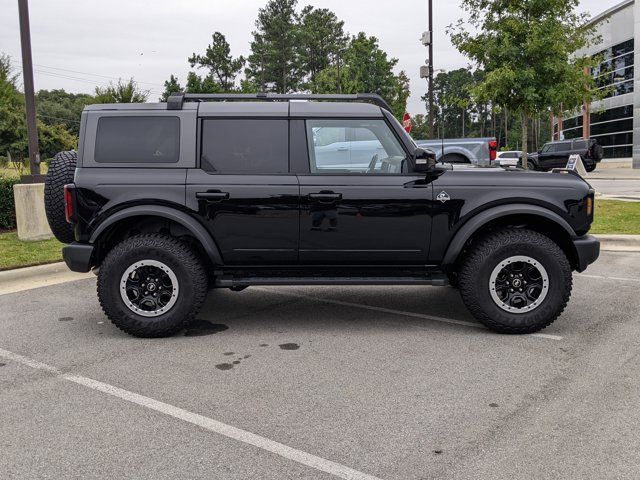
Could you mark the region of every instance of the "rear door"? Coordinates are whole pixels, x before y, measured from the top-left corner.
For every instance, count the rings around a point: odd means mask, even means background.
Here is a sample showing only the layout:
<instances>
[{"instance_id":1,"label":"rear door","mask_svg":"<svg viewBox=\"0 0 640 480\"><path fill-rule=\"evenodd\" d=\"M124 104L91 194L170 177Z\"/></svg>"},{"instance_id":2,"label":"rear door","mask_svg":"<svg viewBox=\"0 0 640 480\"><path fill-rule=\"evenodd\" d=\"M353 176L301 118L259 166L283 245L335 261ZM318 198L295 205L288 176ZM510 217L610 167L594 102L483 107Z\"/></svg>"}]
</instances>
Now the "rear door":
<instances>
[{"instance_id":1,"label":"rear door","mask_svg":"<svg viewBox=\"0 0 640 480\"><path fill-rule=\"evenodd\" d=\"M281 118L268 117L262 118L201 118L200 168L188 171L186 196L188 207L199 215L212 235L221 252L225 265L276 265L295 264L298 259L298 245L299 187L296 175L289 173L289 124L287 110L283 109Z\"/></svg>"},{"instance_id":2,"label":"rear door","mask_svg":"<svg viewBox=\"0 0 640 480\"><path fill-rule=\"evenodd\" d=\"M320 118L295 121L303 139L306 130L306 148L294 149L296 163L301 169L299 174L301 202L300 231L300 264L321 265L424 265L427 259L430 239L432 186L425 179L425 175L411 173L411 162L402 144L383 118L370 119ZM357 133L349 144L350 163L339 165L322 153L322 145L317 144L317 132L328 128Z\"/></svg>"}]
</instances>

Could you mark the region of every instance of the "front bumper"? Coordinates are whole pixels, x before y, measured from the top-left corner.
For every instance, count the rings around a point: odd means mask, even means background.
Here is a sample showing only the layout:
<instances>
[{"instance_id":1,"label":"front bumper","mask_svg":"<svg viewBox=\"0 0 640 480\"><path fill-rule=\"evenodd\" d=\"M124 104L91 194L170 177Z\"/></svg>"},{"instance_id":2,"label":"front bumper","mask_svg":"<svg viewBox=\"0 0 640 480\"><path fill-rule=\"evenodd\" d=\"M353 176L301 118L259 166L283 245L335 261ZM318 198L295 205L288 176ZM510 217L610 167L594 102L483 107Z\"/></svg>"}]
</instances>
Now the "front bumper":
<instances>
[{"instance_id":1,"label":"front bumper","mask_svg":"<svg viewBox=\"0 0 640 480\"><path fill-rule=\"evenodd\" d=\"M62 248L62 252L64 260L70 270L76 272L86 273L90 271L92 266L92 260L94 249L93 245L74 242Z\"/></svg>"},{"instance_id":2,"label":"front bumper","mask_svg":"<svg viewBox=\"0 0 640 480\"><path fill-rule=\"evenodd\" d=\"M573 242L577 257L577 263L576 268L578 272L582 272L586 270L589 265L593 263L598 259L600 252L600 241L595 237L591 235L585 235L585 236L574 239Z\"/></svg>"}]
</instances>

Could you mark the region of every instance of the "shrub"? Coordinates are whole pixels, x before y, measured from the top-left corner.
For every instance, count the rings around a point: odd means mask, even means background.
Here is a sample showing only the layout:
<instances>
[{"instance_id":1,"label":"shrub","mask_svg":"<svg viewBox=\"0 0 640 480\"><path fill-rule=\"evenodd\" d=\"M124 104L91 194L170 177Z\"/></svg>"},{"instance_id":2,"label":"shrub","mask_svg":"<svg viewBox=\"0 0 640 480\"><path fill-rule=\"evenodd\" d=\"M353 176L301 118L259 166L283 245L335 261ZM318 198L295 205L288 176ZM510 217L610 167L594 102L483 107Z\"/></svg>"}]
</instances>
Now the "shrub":
<instances>
[{"instance_id":1,"label":"shrub","mask_svg":"<svg viewBox=\"0 0 640 480\"><path fill-rule=\"evenodd\" d=\"M0 177L0 229L4 230L16 228L15 207L13 185L19 183L19 178L15 177Z\"/></svg>"}]
</instances>

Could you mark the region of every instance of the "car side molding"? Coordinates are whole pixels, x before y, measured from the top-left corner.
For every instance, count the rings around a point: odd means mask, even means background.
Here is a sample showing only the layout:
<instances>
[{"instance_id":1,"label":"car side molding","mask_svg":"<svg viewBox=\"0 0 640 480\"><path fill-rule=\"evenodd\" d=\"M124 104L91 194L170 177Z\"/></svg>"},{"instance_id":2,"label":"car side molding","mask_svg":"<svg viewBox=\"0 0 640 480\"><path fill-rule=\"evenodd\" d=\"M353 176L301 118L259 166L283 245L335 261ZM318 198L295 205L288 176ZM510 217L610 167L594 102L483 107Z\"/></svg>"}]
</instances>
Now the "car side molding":
<instances>
[{"instance_id":1,"label":"car side molding","mask_svg":"<svg viewBox=\"0 0 640 480\"><path fill-rule=\"evenodd\" d=\"M479 213L467 221L455 234L448 246L443 259L443 265L452 265L457 259L468 240L480 229L488 223L499 218L514 215L533 215L542 217L553 222L564 229L570 238L576 238L576 233L568 222L556 213L544 207L530 204L508 204L490 208Z\"/></svg>"},{"instance_id":2,"label":"car side molding","mask_svg":"<svg viewBox=\"0 0 640 480\"><path fill-rule=\"evenodd\" d=\"M203 225L191 216L186 213L174 208L158 205L138 205L121 210L111 215L95 229L91 236L90 241L91 244L96 243L101 235L111 227L125 219L138 216L154 216L174 221L187 229L202 246L204 250L212 261L216 264L222 264L222 256L217 246L212 237Z\"/></svg>"}]
</instances>

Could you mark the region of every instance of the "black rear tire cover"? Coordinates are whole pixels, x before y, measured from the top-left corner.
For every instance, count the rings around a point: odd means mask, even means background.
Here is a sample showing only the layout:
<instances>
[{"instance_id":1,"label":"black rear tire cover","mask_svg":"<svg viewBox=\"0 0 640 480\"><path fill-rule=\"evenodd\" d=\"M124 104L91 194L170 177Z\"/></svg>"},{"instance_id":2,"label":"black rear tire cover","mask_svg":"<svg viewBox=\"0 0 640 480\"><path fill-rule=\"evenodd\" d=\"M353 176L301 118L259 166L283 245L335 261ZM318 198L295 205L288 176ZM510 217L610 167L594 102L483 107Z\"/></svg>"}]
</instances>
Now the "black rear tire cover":
<instances>
[{"instance_id":1,"label":"black rear tire cover","mask_svg":"<svg viewBox=\"0 0 640 480\"><path fill-rule=\"evenodd\" d=\"M44 197L46 214L49 225L54 235L60 242L68 244L75 240L73 226L66 221L65 214L65 207L63 186L73 182L77 160L77 154L74 150L57 153L49 165L49 169L45 181L45 193Z\"/></svg>"}]
</instances>

